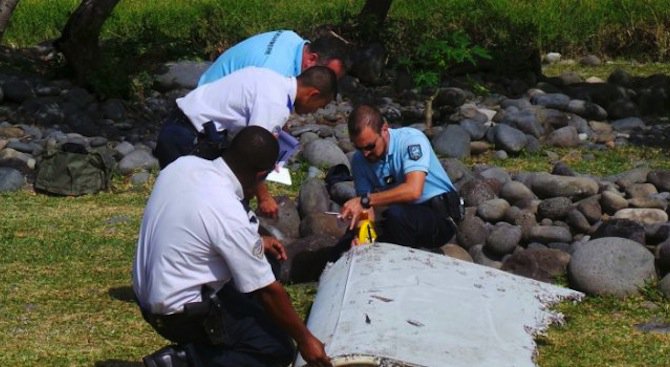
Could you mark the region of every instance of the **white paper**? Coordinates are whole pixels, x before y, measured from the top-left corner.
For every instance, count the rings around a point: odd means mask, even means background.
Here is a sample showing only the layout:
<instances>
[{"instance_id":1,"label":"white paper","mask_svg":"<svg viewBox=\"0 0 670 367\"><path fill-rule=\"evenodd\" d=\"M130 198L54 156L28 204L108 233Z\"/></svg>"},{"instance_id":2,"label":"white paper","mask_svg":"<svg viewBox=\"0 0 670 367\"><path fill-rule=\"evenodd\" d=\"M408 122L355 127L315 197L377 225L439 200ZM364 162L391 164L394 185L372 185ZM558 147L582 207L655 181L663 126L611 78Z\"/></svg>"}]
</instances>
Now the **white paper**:
<instances>
[{"instance_id":1,"label":"white paper","mask_svg":"<svg viewBox=\"0 0 670 367\"><path fill-rule=\"evenodd\" d=\"M287 185L291 185L292 183L290 172L287 168L282 166L278 166L279 168L271 171L266 178L266 180L283 184Z\"/></svg>"}]
</instances>

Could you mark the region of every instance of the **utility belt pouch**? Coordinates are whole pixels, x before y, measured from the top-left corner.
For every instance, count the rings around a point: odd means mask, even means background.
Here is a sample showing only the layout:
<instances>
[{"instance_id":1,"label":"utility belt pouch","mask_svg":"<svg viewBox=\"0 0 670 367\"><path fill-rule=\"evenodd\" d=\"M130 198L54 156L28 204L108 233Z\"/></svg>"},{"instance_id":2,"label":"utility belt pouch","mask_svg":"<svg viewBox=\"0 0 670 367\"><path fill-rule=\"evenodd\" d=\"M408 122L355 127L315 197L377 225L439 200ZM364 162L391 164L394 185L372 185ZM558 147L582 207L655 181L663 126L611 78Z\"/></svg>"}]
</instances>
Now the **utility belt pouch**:
<instances>
[{"instance_id":1,"label":"utility belt pouch","mask_svg":"<svg viewBox=\"0 0 670 367\"><path fill-rule=\"evenodd\" d=\"M451 191L441 195L445 200L448 213L451 218L457 223L458 223L464 218L465 214L465 210L464 201L457 191Z\"/></svg>"},{"instance_id":2,"label":"utility belt pouch","mask_svg":"<svg viewBox=\"0 0 670 367\"><path fill-rule=\"evenodd\" d=\"M212 160L221 157L221 156L227 147L228 143L227 134L227 130L217 131L213 121L203 124L203 133L199 134L197 144L193 150L192 154L202 158Z\"/></svg>"},{"instance_id":3,"label":"utility belt pouch","mask_svg":"<svg viewBox=\"0 0 670 367\"><path fill-rule=\"evenodd\" d=\"M226 329L226 322L225 318L226 312L221 301L215 292L202 298L207 299L207 301L202 303L208 303L208 310L203 320L202 324L205 332L208 337L211 344L216 345L232 345L232 341Z\"/></svg>"}]
</instances>

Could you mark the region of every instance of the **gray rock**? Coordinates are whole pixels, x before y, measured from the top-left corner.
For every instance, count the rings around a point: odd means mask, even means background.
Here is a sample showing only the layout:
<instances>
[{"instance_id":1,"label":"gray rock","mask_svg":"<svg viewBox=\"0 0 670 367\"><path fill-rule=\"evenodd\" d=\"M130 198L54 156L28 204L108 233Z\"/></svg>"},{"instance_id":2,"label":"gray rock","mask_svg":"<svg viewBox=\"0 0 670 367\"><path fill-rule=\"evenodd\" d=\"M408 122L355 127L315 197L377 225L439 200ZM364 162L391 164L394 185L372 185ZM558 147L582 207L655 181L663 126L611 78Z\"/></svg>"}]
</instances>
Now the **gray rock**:
<instances>
[{"instance_id":1,"label":"gray rock","mask_svg":"<svg viewBox=\"0 0 670 367\"><path fill-rule=\"evenodd\" d=\"M341 205L348 200L356 196L356 192L355 187L353 181L342 181L344 182L339 182L332 185L329 191L331 199L337 203Z\"/></svg>"},{"instance_id":2,"label":"gray rock","mask_svg":"<svg viewBox=\"0 0 670 367\"><path fill-rule=\"evenodd\" d=\"M530 228L528 235L527 241L532 241L541 243L545 244L553 242L560 242L571 243L573 239L569 229L561 226L549 225L538 225Z\"/></svg>"},{"instance_id":3,"label":"gray rock","mask_svg":"<svg viewBox=\"0 0 670 367\"><path fill-rule=\"evenodd\" d=\"M474 263L498 269L502 268L502 262L492 254L491 254L485 250L484 245L479 244L474 246L468 250L469 254L473 259Z\"/></svg>"},{"instance_id":4,"label":"gray rock","mask_svg":"<svg viewBox=\"0 0 670 367\"><path fill-rule=\"evenodd\" d=\"M534 137L538 138L544 134L545 130L535 111L529 110L524 110L517 113L509 113L503 118L500 125L508 125Z\"/></svg>"},{"instance_id":5,"label":"gray rock","mask_svg":"<svg viewBox=\"0 0 670 367\"><path fill-rule=\"evenodd\" d=\"M545 282L553 282L558 278L567 273L567 267L571 257L569 253L555 249L532 249L516 252L504 260L501 269L517 275L523 276Z\"/></svg>"},{"instance_id":6,"label":"gray rock","mask_svg":"<svg viewBox=\"0 0 670 367\"><path fill-rule=\"evenodd\" d=\"M0 167L0 192L10 192L20 190L26 183L26 179L24 175L19 171L15 169L8 167Z\"/></svg>"},{"instance_id":7,"label":"gray rock","mask_svg":"<svg viewBox=\"0 0 670 367\"><path fill-rule=\"evenodd\" d=\"M509 181L502 186L500 193L501 197L509 202L513 205L521 201L529 201L537 198L527 186L520 182L516 181Z\"/></svg>"},{"instance_id":8,"label":"gray rock","mask_svg":"<svg viewBox=\"0 0 670 367\"><path fill-rule=\"evenodd\" d=\"M484 123L470 119L464 119L459 122L459 124L469 135L471 140L478 140L483 139L485 135L488 128Z\"/></svg>"},{"instance_id":9,"label":"gray rock","mask_svg":"<svg viewBox=\"0 0 670 367\"><path fill-rule=\"evenodd\" d=\"M607 119L607 112L604 108L597 104L587 101L579 99L574 99L569 102L567 107L567 111L575 114L584 118L591 120L603 121Z\"/></svg>"},{"instance_id":10,"label":"gray rock","mask_svg":"<svg viewBox=\"0 0 670 367\"><path fill-rule=\"evenodd\" d=\"M470 136L467 131L458 125L448 125L445 130L434 137L432 141L434 149L437 154L451 158L464 158L470 156Z\"/></svg>"},{"instance_id":11,"label":"gray rock","mask_svg":"<svg viewBox=\"0 0 670 367\"><path fill-rule=\"evenodd\" d=\"M591 54L580 58L579 61L580 64L586 66L598 66L602 64L602 62L600 58L595 55Z\"/></svg>"},{"instance_id":12,"label":"gray rock","mask_svg":"<svg viewBox=\"0 0 670 367\"><path fill-rule=\"evenodd\" d=\"M295 240L285 245L288 259L281 264L280 280L285 283L295 283L314 282L318 280L324 268L331 256L331 247L337 242L338 238L331 236L318 234Z\"/></svg>"},{"instance_id":13,"label":"gray rock","mask_svg":"<svg viewBox=\"0 0 670 367\"><path fill-rule=\"evenodd\" d=\"M485 169L478 173L478 175L486 179L492 179L503 185L511 181L511 177L507 171L499 167L491 167Z\"/></svg>"},{"instance_id":14,"label":"gray rock","mask_svg":"<svg viewBox=\"0 0 670 367\"><path fill-rule=\"evenodd\" d=\"M590 223L594 223L601 219L602 215L602 209L599 201L601 196L595 194L594 196L581 200L576 204L576 208L581 212Z\"/></svg>"},{"instance_id":15,"label":"gray rock","mask_svg":"<svg viewBox=\"0 0 670 367\"><path fill-rule=\"evenodd\" d=\"M570 281L572 287L591 295L610 295L618 297L624 297L638 294L640 287L644 286L645 282L656 278L654 263L654 256L643 246L631 240L614 237L607 237L589 241L576 247L568 267L568 273Z\"/></svg>"},{"instance_id":16,"label":"gray rock","mask_svg":"<svg viewBox=\"0 0 670 367\"><path fill-rule=\"evenodd\" d=\"M576 209L572 209L567 213L566 221L570 226L573 230L573 232L580 233L588 233L591 227L591 225L585 216L580 211Z\"/></svg>"},{"instance_id":17,"label":"gray rock","mask_svg":"<svg viewBox=\"0 0 670 367\"><path fill-rule=\"evenodd\" d=\"M647 178L648 182L654 185L660 191L670 191L670 170L655 170L649 172Z\"/></svg>"},{"instance_id":18,"label":"gray rock","mask_svg":"<svg viewBox=\"0 0 670 367\"><path fill-rule=\"evenodd\" d=\"M625 192L627 193L630 198L646 198L654 194L658 193L655 186L650 183L638 183L629 185L625 188Z\"/></svg>"},{"instance_id":19,"label":"gray rock","mask_svg":"<svg viewBox=\"0 0 670 367\"><path fill-rule=\"evenodd\" d=\"M614 130L621 132L630 131L637 128L641 128L645 126L644 121L638 117L629 117L627 118L611 121L611 124Z\"/></svg>"},{"instance_id":20,"label":"gray rock","mask_svg":"<svg viewBox=\"0 0 670 367\"><path fill-rule=\"evenodd\" d=\"M535 95L531 99L531 103L549 108L553 108L561 110L565 110L570 100L570 97L564 94L560 93L550 93L546 94Z\"/></svg>"},{"instance_id":21,"label":"gray rock","mask_svg":"<svg viewBox=\"0 0 670 367\"><path fill-rule=\"evenodd\" d=\"M113 98L103 102L101 107L102 111L103 118L112 120L116 121L120 121L124 119L126 114L124 105L122 100Z\"/></svg>"},{"instance_id":22,"label":"gray rock","mask_svg":"<svg viewBox=\"0 0 670 367\"><path fill-rule=\"evenodd\" d=\"M573 198L590 196L597 194L599 188L598 184L594 179L586 177L574 177L560 176L542 173L533 176L531 189L539 198L547 198L560 196Z\"/></svg>"},{"instance_id":23,"label":"gray rock","mask_svg":"<svg viewBox=\"0 0 670 367\"><path fill-rule=\"evenodd\" d=\"M339 238L343 236L347 228L348 222L338 219L337 216L326 214L322 212L313 212L303 217L300 223L299 229L300 233L300 237L307 237L313 235L327 235Z\"/></svg>"},{"instance_id":24,"label":"gray rock","mask_svg":"<svg viewBox=\"0 0 670 367\"><path fill-rule=\"evenodd\" d=\"M182 88L187 89L194 89L197 85L199 78L207 69L212 64L208 62L196 62L182 61L184 62L172 63L168 63L163 66L163 72L157 75L156 76L156 82L159 89L165 91L173 89L178 89Z\"/></svg>"},{"instance_id":25,"label":"gray rock","mask_svg":"<svg viewBox=\"0 0 670 367\"><path fill-rule=\"evenodd\" d=\"M520 242L522 237L522 231L520 226L511 225L505 222L501 222L493 228L486 240L485 245L485 249L498 256L502 256L512 252Z\"/></svg>"},{"instance_id":26,"label":"gray rock","mask_svg":"<svg viewBox=\"0 0 670 367\"><path fill-rule=\"evenodd\" d=\"M302 155L311 165L324 168L328 168L340 164L344 164L348 167L350 167L349 160L344 153L332 140L320 139L311 142L306 145L303 150Z\"/></svg>"},{"instance_id":27,"label":"gray rock","mask_svg":"<svg viewBox=\"0 0 670 367\"><path fill-rule=\"evenodd\" d=\"M299 212L302 218L306 217L309 213L321 213L329 210L329 205L330 199L324 180L317 178L310 178L303 182L299 194L299 202L298 204Z\"/></svg>"},{"instance_id":28,"label":"gray rock","mask_svg":"<svg viewBox=\"0 0 670 367\"><path fill-rule=\"evenodd\" d=\"M457 238L458 244L467 250L478 244L484 244L488 235L488 230L485 223L480 218L473 215L466 215L464 219L459 224L457 234Z\"/></svg>"},{"instance_id":29,"label":"gray rock","mask_svg":"<svg viewBox=\"0 0 670 367\"><path fill-rule=\"evenodd\" d=\"M626 199L621 195L615 192L606 190L602 192L601 197L600 203L604 211L609 214L612 215L619 210L623 209L628 207L628 203Z\"/></svg>"},{"instance_id":30,"label":"gray rock","mask_svg":"<svg viewBox=\"0 0 670 367\"><path fill-rule=\"evenodd\" d=\"M448 243L441 247L440 249L444 255L461 260L469 262L473 262L473 260L469 253L465 249L460 246L454 244Z\"/></svg>"},{"instance_id":31,"label":"gray rock","mask_svg":"<svg viewBox=\"0 0 670 367\"><path fill-rule=\"evenodd\" d=\"M550 128L555 129L563 127L568 126L569 120L569 114L555 109L546 108L536 111L537 118L539 122L542 126L546 126Z\"/></svg>"},{"instance_id":32,"label":"gray rock","mask_svg":"<svg viewBox=\"0 0 670 367\"><path fill-rule=\"evenodd\" d=\"M493 199L497 197L490 185L483 180L479 179L472 179L465 183L460 189L460 193L464 200L466 206L477 206L486 201Z\"/></svg>"},{"instance_id":33,"label":"gray rock","mask_svg":"<svg viewBox=\"0 0 670 367\"><path fill-rule=\"evenodd\" d=\"M646 233L643 225L634 221L627 219L620 219L615 218L606 220L601 224L597 228L592 235L593 239L608 237L613 237L626 238L644 245L646 244Z\"/></svg>"},{"instance_id":34,"label":"gray rock","mask_svg":"<svg viewBox=\"0 0 670 367\"><path fill-rule=\"evenodd\" d=\"M123 174L129 174L135 171L142 170L157 170L159 167L158 161L151 153L144 150L135 150L123 157L119 163L119 171Z\"/></svg>"},{"instance_id":35,"label":"gray rock","mask_svg":"<svg viewBox=\"0 0 670 367\"><path fill-rule=\"evenodd\" d=\"M151 177L150 173L146 171L141 171L139 172L133 173L131 177L130 178L131 185L135 188L141 188L147 185Z\"/></svg>"},{"instance_id":36,"label":"gray rock","mask_svg":"<svg viewBox=\"0 0 670 367\"><path fill-rule=\"evenodd\" d=\"M498 124L493 128L494 134L494 141L497 149L503 149L509 153L517 153L524 149L527 142L527 137L523 132L510 126L502 124Z\"/></svg>"},{"instance_id":37,"label":"gray rock","mask_svg":"<svg viewBox=\"0 0 670 367\"><path fill-rule=\"evenodd\" d=\"M265 232L277 238L285 244L289 241L300 237L300 233L299 229L300 225L300 217L296 203L290 198L286 196L277 196L275 199L278 205L278 213L276 218L259 217L260 221L260 225Z\"/></svg>"},{"instance_id":38,"label":"gray rock","mask_svg":"<svg viewBox=\"0 0 670 367\"><path fill-rule=\"evenodd\" d=\"M129 142L125 141L118 143L114 148L114 150L120 154L121 156L125 156L134 151L135 150L135 146Z\"/></svg>"},{"instance_id":39,"label":"gray rock","mask_svg":"<svg viewBox=\"0 0 670 367\"><path fill-rule=\"evenodd\" d=\"M549 134L546 141L549 145L557 147L575 147L580 146L581 142L576 128L571 126L566 126L556 130Z\"/></svg>"},{"instance_id":40,"label":"gray rock","mask_svg":"<svg viewBox=\"0 0 670 367\"><path fill-rule=\"evenodd\" d=\"M642 208L659 209L665 211L668 206L668 200L657 195L653 195L648 197L638 197L632 198L628 200L630 207L635 208Z\"/></svg>"},{"instance_id":41,"label":"gray rock","mask_svg":"<svg viewBox=\"0 0 670 367\"><path fill-rule=\"evenodd\" d=\"M501 101L500 105L503 109L507 109L509 107L515 107L520 110L522 110L531 107L532 105L528 99L524 98L521 98L517 99L505 99Z\"/></svg>"},{"instance_id":42,"label":"gray rock","mask_svg":"<svg viewBox=\"0 0 670 367\"><path fill-rule=\"evenodd\" d=\"M625 208L627 209L622 209L616 212L613 217L616 218L630 219L637 222L644 224L650 224L668 222L668 215L665 211L658 209L636 208Z\"/></svg>"},{"instance_id":43,"label":"gray rock","mask_svg":"<svg viewBox=\"0 0 670 367\"><path fill-rule=\"evenodd\" d=\"M670 274L666 274L661 280L658 285L658 288L661 293L667 298L665 299L670 299Z\"/></svg>"},{"instance_id":44,"label":"gray rock","mask_svg":"<svg viewBox=\"0 0 670 367\"><path fill-rule=\"evenodd\" d=\"M619 186L624 189L629 186L636 183L642 183L646 182L649 172L651 172L650 168L646 167L639 167L611 176L606 177L605 181L615 182Z\"/></svg>"},{"instance_id":45,"label":"gray rock","mask_svg":"<svg viewBox=\"0 0 670 367\"><path fill-rule=\"evenodd\" d=\"M499 221L503 219L507 210L511 206L506 200L502 199L493 199L482 203L477 207L477 215L486 221L494 223Z\"/></svg>"},{"instance_id":46,"label":"gray rock","mask_svg":"<svg viewBox=\"0 0 670 367\"><path fill-rule=\"evenodd\" d=\"M16 168L24 172L28 172L34 170L36 163L36 159L32 155L20 152L10 148L6 148L0 151L0 166L6 166Z\"/></svg>"},{"instance_id":47,"label":"gray rock","mask_svg":"<svg viewBox=\"0 0 670 367\"><path fill-rule=\"evenodd\" d=\"M572 201L568 198L564 197L555 197L553 198L545 199L539 204L538 209L538 216L540 219L544 218L548 218L554 220L561 219L565 218L570 210L572 209L573 205Z\"/></svg>"}]
</instances>

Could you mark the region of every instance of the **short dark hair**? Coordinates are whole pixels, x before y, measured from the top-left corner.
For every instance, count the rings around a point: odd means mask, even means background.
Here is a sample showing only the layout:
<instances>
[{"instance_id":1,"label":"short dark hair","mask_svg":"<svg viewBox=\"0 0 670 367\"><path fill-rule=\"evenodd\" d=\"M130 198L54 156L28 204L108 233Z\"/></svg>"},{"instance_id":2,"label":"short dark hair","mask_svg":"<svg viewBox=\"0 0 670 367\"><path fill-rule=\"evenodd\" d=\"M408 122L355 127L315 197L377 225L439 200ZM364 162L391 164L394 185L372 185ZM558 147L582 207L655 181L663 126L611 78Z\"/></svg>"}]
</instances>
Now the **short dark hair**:
<instances>
[{"instance_id":1,"label":"short dark hair","mask_svg":"<svg viewBox=\"0 0 670 367\"><path fill-rule=\"evenodd\" d=\"M233 138L229 146L224 152L224 156L229 156L233 159L240 160L239 165L250 172L259 172L266 171L273 168L277 159L279 151L279 145L277 139L271 132L260 126L253 125L244 128Z\"/></svg>"},{"instance_id":2,"label":"short dark hair","mask_svg":"<svg viewBox=\"0 0 670 367\"><path fill-rule=\"evenodd\" d=\"M309 51L319 55L318 65L327 65L332 60L336 59L341 61L345 71L347 70L350 63L348 58L349 52L349 48L344 41L334 36L320 36L310 43L308 43Z\"/></svg>"},{"instance_id":3,"label":"short dark hair","mask_svg":"<svg viewBox=\"0 0 670 367\"><path fill-rule=\"evenodd\" d=\"M335 99L337 95L337 77L334 71L327 67L323 66L312 66L301 73L297 78L299 83L304 86L316 88L321 96L330 99Z\"/></svg>"},{"instance_id":4,"label":"short dark hair","mask_svg":"<svg viewBox=\"0 0 670 367\"><path fill-rule=\"evenodd\" d=\"M379 134L385 121L380 111L375 106L364 104L355 106L348 118L348 129L350 138L356 138L366 127L370 127L375 132Z\"/></svg>"}]
</instances>

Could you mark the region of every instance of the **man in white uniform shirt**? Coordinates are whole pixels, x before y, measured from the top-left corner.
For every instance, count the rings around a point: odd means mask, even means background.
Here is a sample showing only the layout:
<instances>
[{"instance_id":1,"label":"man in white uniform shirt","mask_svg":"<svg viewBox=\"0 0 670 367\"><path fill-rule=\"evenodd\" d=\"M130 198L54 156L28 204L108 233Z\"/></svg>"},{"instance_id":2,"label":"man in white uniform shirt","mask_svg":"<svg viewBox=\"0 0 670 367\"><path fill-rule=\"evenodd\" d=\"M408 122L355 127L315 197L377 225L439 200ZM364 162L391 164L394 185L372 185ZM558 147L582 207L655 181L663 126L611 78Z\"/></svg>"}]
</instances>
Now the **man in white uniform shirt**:
<instances>
[{"instance_id":1,"label":"man in white uniform shirt","mask_svg":"<svg viewBox=\"0 0 670 367\"><path fill-rule=\"evenodd\" d=\"M241 69L213 82L200 86L182 98L177 99L177 108L168 116L159 134L154 154L158 159L162 169L180 156L192 153L199 141L212 142L225 141L225 137L219 136L224 130L232 137L244 126L258 125L276 134L281 130L292 112L300 114L312 113L326 105L335 98L337 91L337 78L332 70L324 66L314 66L304 71L296 77L286 77L269 69L253 67ZM278 214L278 205L269 193L266 186L262 183L257 191L259 215L274 217Z\"/></svg>"},{"instance_id":2,"label":"man in white uniform shirt","mask_svg":"<svg viewBox=\"0 0 670 367\"><path fill-rule=\"evenodd\" d=\"M240 130L220 159L209 160L194 156L181 157L164 169L158 177L143 216L133 267L133 287L144 318L160 335L178 344L161 349L143 359L147 367L251 366L286 366L294 359L295 350L291 337L295 340L302 356L315 366L331 366L323 344L311 334L293 308L284 287L276 281L266 255L282 260L287 257L283 246L273 238L258 236L258 218L243 204L274 165L278 154L278 142L270 132L256 125Z\"/></svg>"}]
</instances>

